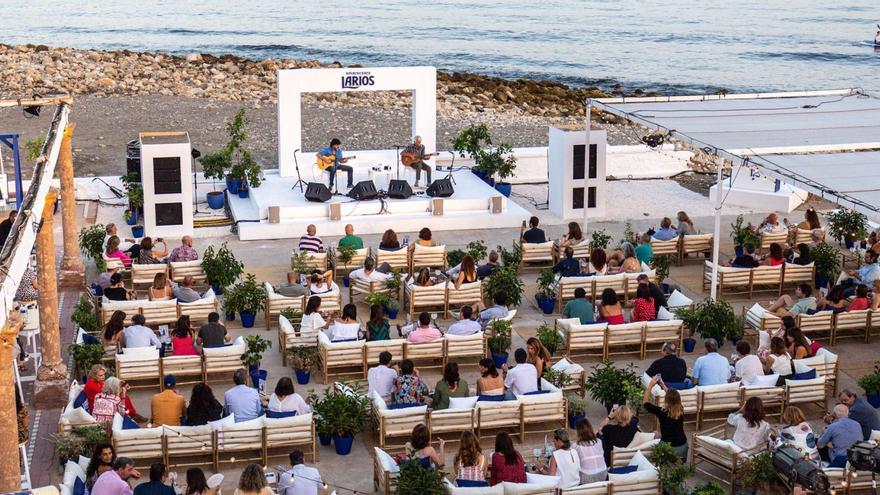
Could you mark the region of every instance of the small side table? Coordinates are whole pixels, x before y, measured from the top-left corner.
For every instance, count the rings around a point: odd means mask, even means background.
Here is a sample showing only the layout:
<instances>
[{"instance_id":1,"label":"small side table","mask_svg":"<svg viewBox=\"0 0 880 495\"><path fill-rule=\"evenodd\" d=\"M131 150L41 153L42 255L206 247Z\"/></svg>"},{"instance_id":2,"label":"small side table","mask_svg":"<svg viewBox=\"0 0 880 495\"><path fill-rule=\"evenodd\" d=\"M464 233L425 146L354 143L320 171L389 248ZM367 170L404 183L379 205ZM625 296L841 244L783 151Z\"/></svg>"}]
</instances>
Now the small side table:
<instances>
[{"instance_id":1,"label":"small side table","mask_svg":"<svg viewBox=\"0 0 880 495\"><path fill-rule=\"evenodd\" d=\"M390 185L390 181L394 178L394 170L375 170L371 168L368 172L368 176L370 180L374 181L378 189L387 190ZM380 177L384 179L381 183L376 179Z\"/></svg>"}]
</instances>

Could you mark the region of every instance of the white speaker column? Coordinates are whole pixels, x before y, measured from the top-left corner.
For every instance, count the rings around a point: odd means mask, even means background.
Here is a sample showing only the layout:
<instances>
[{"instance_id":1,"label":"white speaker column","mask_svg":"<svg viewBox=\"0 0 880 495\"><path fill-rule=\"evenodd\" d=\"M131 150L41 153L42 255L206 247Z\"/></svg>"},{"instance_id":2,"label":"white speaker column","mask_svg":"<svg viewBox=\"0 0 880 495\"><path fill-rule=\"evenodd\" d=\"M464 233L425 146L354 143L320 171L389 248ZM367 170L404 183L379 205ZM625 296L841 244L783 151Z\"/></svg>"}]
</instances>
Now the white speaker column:
<instances>
[{"instance_id":1,"label":"white speaker column","mask_svg":"<svg viewBox=\"0 0 880 495\"><path fill-rule=\"evenodd\" d=\"M590 146L587 160L586 135L582 127L549 127L548 161L549 185L549 209L557 216L566 220L579 221L585 219L584 206L588 218L605 217L606 186L606 161L607 135L605 130L593 129L589 132Z\"/></svg>"},{"instance_id":2,"label":"white speaker column","mask_svg":"<svg viewBox=\"0 0 880 495\"><path fill-rule=\"evenodd\" d=\"M193 234L193 213L192 168L191 143L187 132L147 132L140 134L141 158L141 174L144 198L144 219L145 235L151 237L176 238Z\"/></svg>"}]
</instances>

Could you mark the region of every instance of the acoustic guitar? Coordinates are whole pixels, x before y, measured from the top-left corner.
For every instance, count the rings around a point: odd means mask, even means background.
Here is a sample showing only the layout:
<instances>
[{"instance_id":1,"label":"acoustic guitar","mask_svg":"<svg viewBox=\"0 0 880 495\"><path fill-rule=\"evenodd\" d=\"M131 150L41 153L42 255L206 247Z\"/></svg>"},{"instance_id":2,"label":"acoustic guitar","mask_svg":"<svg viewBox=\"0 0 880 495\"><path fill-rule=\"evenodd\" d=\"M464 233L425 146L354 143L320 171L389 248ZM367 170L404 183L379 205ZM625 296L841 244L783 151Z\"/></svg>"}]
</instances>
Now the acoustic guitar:
<instances>
[{"instance_id":1,"label":"acoustic guitar","mask_svg":"<svg viewBox=\"0 0 880 495\"><path fill-rule=\"evenodd\" d=\"M401 163L405 166L410 166L419 162L432 156L438 155L439 153L426 154L422 156L416 151L409 152L403 151L405 152L401 152Z\"/></svg>"},{"instance_id":2,"label":"acoustic guitar","mask_svg":"<svg viewBox=\"0 0 880 495\"><path fill-rule=\"evenodd\" d=\"M321 171L324 171L331 167L335 165L336 159L335 155L322 156L318 155L316 164ZM357 158L353 155L344 158L345 160Z\"/></svg>"}]
</instances>

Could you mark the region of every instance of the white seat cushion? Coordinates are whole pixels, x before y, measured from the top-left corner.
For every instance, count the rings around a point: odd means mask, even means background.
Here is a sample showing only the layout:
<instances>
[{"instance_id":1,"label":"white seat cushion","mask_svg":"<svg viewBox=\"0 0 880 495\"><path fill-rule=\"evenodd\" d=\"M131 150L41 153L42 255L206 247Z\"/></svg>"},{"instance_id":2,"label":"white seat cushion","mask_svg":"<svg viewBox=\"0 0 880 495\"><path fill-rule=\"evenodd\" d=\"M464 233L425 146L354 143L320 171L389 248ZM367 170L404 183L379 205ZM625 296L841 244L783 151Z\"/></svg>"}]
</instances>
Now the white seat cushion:
<instances>
[{"instance_id":1,"label":"white seat cushion","mask_svg":"<svg viewBox=\"0 0 880 495\"><path fill-rule=\"evenodd\" d=\"M470 409L474 408L479 398L480 397L474 396L472 397L453 397L448 400L450 400L449 409L452 410L457 410Z\"/></svg>"}]
</instances>

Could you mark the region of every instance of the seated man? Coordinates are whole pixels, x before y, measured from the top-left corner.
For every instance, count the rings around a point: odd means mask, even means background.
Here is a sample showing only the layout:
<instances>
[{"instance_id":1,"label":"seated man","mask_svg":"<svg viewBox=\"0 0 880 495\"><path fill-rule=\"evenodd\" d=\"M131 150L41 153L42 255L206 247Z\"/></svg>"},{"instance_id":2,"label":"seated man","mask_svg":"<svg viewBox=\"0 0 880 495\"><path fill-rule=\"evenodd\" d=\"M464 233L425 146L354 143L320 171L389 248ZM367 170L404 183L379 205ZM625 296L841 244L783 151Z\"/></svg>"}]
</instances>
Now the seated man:
<instances>
[{"instance_id":1,"label":"seated man","mask_svg":"<svg viewBox=\"0 0 880 495\"><path fill-rule=\"evenodd\" d=\"M508 316L509 312L507 305L507 292L504 290L499 290L495 295L493 299L494 304L493 306L482 311L479 315L480 321L483 326L491 320L496 319L504 318Z\"/></svg>"},{"instance_id":2,"label":"seated man","mask_svg":"<svg viewBox=\"0 0 880 495\"><path fill-rule=\"evenodd\" d=\"M563 309L562 314L564 318L579 318L580 324L589 324L595 322L594 308L591 302L586 299L586 293L585 289L580 287L574 290L574 299L568 302Z\"/></svg>"},{"instance_id":3,"label":"seated man","mask_svg":"<svg viewBox=\"0 0 880 495\"><path fill-rule=\"evenodd\" d=\"M324 485L320 473L316 467L309 467L304 464L304 455L302 451L298 449L294 449L289 456L291 464L291 468L287 471L281 474L277 493L280 495L316 495L324 490Z\"/></svg>"},{"instance_id":4,"label":"seated man","mask_svg":"<svg viewBox=\"0 0 880 495\"><path fill-rule=\"evenodd\" d=\"M664 217L660 224L660 229L655 232L652 237L656 240L661 241L668 241L676 238L678 234L676 230L672 226L672 220L668 217Z\"/></svg>"},{"instance_id":5,"label":"seated man","mask_svg":"<svg viewBox=\"0 0 880 495\"><path fill-rule=\"evenodd\" d=\"M299 278L296 272L287 272L287 282L282 284L275 288L276 293L286 297L298 297L308 294L308 288L299 283Z\"/></svg>"},{"instance_id":6,"label":"seated man","mask_svg":"<svg viewBox=\"0 0 880 495\"><path fill-rule=\"evenodd\" d=\"M730 266L738 268L754 268L760 266L760 262L754 257L755 246L749 243L743 244L743 254L737 257L731 262Z\"/></svg>"},{"instance_id":7,"label":"seated man","mask_svg":"<svg viewBox=\"0 0 880 495\"><path fill-rule=\"evenodd\" d=\"M446 335L458 335L463 336L472 335L482 331L481 325L476 321L472 319L473 314L473 310L471 306L465 304L460 311L461 319L457 322L451 325L447 330Z\"/></svg>"},{"instance_id":8,"label":"seated man","mask_svg":"<svg viewBox=\"0 0 880 495\"><path fill-rule=\"evenodd\" d=\"M180 284L173 284L172 287L175 298L181 303L188 303L197 301L202 298L199 293L193 289L194 279L192 275L186 275Z\"/></svg>"},{"instance_id":9,"label":"seated man","mask_svg":"<svg viewBox=\"0 0 880 495\"><path fill-rule=\"evenodd\" d=\"M784 224L779 222L777 213L770 213L757 228L757 232L759 235L764 233L773 234L780 234L785 233L789 230Z\"/></svg>"},{"instance_id":10,"label":"seated man","mask_svg":"<svg viewBox=\"0 0 880 495\"><path fill-rule=\"evenodd\" d=\"M165 390L153 396L151 400L151 422L155 425L179 426L181 423L181 418L186 415L186 401L176 389L176 377L172 374L164 376L164 386Z\"/></svg>"},{"instance_id":11,"label":"seated man","mask_svg":"<svg viewBox=\"0 0 880 495\"><path fill-rule=\"evenodd\" d=\"M777 301L768 308L768 311L775 313L780 316L795 316L802 313L808 314L812 310L816 310L817 306L816 298L812 296L812 287L808 284L799 284L796 289L794 298L787 294L782 295Z\"/></svg>"},{"instance_id":12,"label":"seated man","mask_svg":"<svg viewBox=\"0 0 880 495\"><path fill-rule=\"evenodd\" d=\"M493 272L499 268L499 255L497 251L493 250L489 252L488 259L487 263L477 267L477 276L481 279L492 275Z\"/></svg>"},{"instance_id":13,"label":"seated man","mask_svg":"<svg viewBox=\"0 0 880 495\"><path fill-rule=\"evenodd\" d=\"M161 343L153 330L145 326L145 317L141 314L136 314L132 316L132 324L123 330L123 348L139 348L150 347L161 348Z\"/></svg>"},{"instance_id":14,"label":"seated man","mask_svg":"<svg viewBox=\"0 0 880 495\"><path fill-rule=\"evenodd\" d=\"M825 422L829 424L817 441L817 445L822 460L830 463L830 467L842 468L846 466L846 452L854 444L863 440L861 425L848 417L849 411L845 404L839 404L833 407L832 414L825 417Z\"/></svg>"},{"instance_id":15,"label":"seated man","mask_svg":"<svg viewBox=\"0 0 880 495\"><path fill-rule=\"evenodd\" d=\"M677 355L677 347L675 343L667 342L663 344L661 351L664 356L656 360L650 365L646 372L649 377L653 377L659 374L664 383L685 383L687 380L687 363Z\"/></svg>"},{"instance_id":16,"label":"seated man","mask_svg":"<svg viewBox=\"0 0 880 495\"><path fill-rule=\"evenodd\" d=\"M356 250L363 249L363 240L359 237L354 235L354 229L352 224L347 224L345 227L345 236L340 239L337 243L338 247L349 247Z\"/></svg>"},{"instance_id":17,"label":"seated man","mask_svg":"<svg viewBox=\"0 0 880 495\"><path fill-rule=\"evenodd\" d=\"M316 227L313 223L307 226L307 233L301 236L298 246L299 251L304 251L317 253L325 251L322 239L316 236Z\"/></svg>"},{"instance_id":18,"label":"seated man","mask_svg":"<svg viewBox=\"0 0 880 495\"><path fill-rule=\"evenodd\" d=\"M705 386L722 384L727 383L730 377L730 366L727 359L717 352L718 347L716 339L708 338L704 343L707 354L698 358L694 364L693 373L693 380L694 384Z\"/></svg>"},{"instance_id":19,"label":"seated man","mask_svg":"<svg viewBox=\"0 0 880 495\"><path fill-rule=\"evenodd\" d=\"M224 397L225 405L227 414L234 414L236 422L242 422L257 418L262 415L263 407L257 389L246 385L247 375L247 371L243 368L239 368L234 372L233 379L235 386L225 392Z\"/></svg>"},{"instance_id":20,"label":"seated man","mask_svg":"<svg viewBox=\"0 0 880 495\"><path fill-rule=\"evenodd\" d=\"M526 231L526 226L524 221L521 230L521 240L526 243L543 243L547 242L544 230L538 228L539 220L537 216L532 216L529 220L528 224L530 228Z\"/></svg>"},{"instance_id":21,"label":"seated man","mask_svg":"<svg viewBox=\"0 0 880 495\"><path fill-rule=\"evenodd\" d=\"M873 430L880 430L880 418L876 409L863 397L858 397L855 393L848 389L844 389L839 393L838 398L840 402L848 407L848 417L856 422L860 425L863 435L863 440L869 440Z\"/></svg>"},{"instance_id":22,"label":"seated man","mask_svg":"<svg viewBox=\"0 0 880 495\"><path fill-rule=\"evenodd\" d=\"M436 328L431 325L431 317L426 311L419 314L418 325L412 324L400 329L401 334L406 336L406 340L410 343L426 343L435 341L442 337L442 333Z\"/></svg>"},{"instance_id":23,"label":"seated man","mask_svg":"<svg viewBox=\"0 0 880 495\"><path fill-rule=\"evenodd\" d=\"M216 312L211 312L208 316L208 323L201 326L197 335L197 342L199 346L208 348L221 347L231 341L231 336L224 325L219 322L221 316Z\"/></svg>"},{"instance_id":24,"label":"seated man","mask_svg":"<svg viewBox=\"0 0 880 495\"><path fill-rule=\"evenodd\" d=\"M364 267L353 271L348 275L352 279L356 279L368 282L385 282L393 276L388 273L383 273L374 269L375 260L371 257L367 257L364 261Z\"/></svg>"},{"instance_id":25,"label":"seated man","mask_svg":"<svg viewBox=\"0 0 880 495\"><path fill-rule=\"evenodd\" d=\"M749 343L744 340L740 340L736 346L738 357L735 363L735 374L740 380L743 386L748 386L752 385L758 376L764 376L763 364L758 356L750 353L751 349Z\"/></svg>"},{"instance_id":26,"label":"seated man","mask_svg":"<svg viewBox=\"0 0 880 495\"><path fill-rule=\"evenodd\" d=\"M174 248L168 258L168 261L173 262L197 261L199 256L197 252L192 246L193 241L191 236L187 235L182 238L180 246Z\"/></svg>"},{"instance_id":27,"label":"seated man","mask_svg":"<svg viewBox=\"0 0 880 495\"><path fill-rule=\"evenodd\" d=\"M863 284L869 287L872 286L874 281L880 279L880 265L878 265L878 254L873 249L865 251L864 258L865 263L859 268L854 270L851 269L841 273L836 284L843 286L847 297L851 296L855 293L855 289L859 284Z\"/></svg>"},{"instance_id":28,"label":"seated man","mask_svg":"<svg viewBox=\"0 0 880 495\"><path fill-rule=\"evenodd\" d=\"M507 364L503 365L504 383L506 389L514 395L523 395L538 390L538 375L535 366L527 362L527 353L523 348L519 348L514 352L514 357L517 364L512 368L508 368Z\"/></svg>"},{"instance_id":29,"label":"seated man","mask_svg":"<svg viewBox=\"0 0 880 495\"><path fill-rule=\"evenodd\" d=\"M391 353L387 351L382 351L379 355L379 365L369 369L368 374L368 393L375 392L379 394L386 402L390 401L395 387L395 381L399 375L395 367L390 366L393 357Z\"/></svg>"},{"instance_id":30,"label":"seated man","mask_svg":"<svg viewBox=\"0 0 880 495\"><path fill-rule=\"evenodd\" d=\"M581 271L580 262L574 258L574 252L573 247L569 246L564 249L564 258L559 261L552 269L554 274L559 274L563 277L568 277L577 276Z\"/></svg>"}]
</instances>

